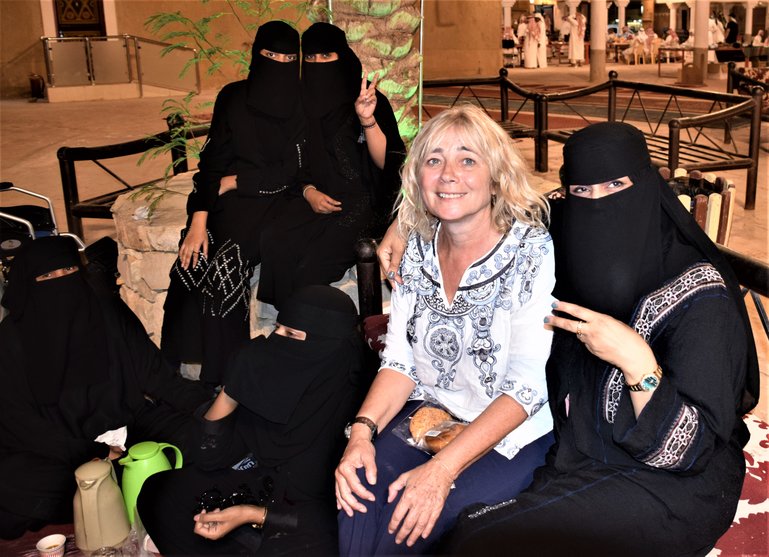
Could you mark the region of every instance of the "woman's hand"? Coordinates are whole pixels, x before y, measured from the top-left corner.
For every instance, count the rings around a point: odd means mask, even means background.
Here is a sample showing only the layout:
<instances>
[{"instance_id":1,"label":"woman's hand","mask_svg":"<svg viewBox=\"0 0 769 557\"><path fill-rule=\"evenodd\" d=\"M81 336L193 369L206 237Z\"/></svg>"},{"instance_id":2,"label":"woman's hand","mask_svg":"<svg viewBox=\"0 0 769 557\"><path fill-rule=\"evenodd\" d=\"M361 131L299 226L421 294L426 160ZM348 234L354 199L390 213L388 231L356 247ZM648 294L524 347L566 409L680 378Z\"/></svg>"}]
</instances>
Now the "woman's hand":
<instances>
[{"instance_id":1,"label":"woman's hand","mask_svg":"<svg viewBox=\"0 0 769 557\"><path fill-rule=\"evenodd\" d=\"M237 187L237 175L228 175L230 176L225 176L220 179L220 185L218 193L219 197L220 196L229 191L235 190Z\"/></svg>"},{"instance_id":2,"label":"woman's hand","mask_svg":"<svg viewBox=\"0 0 769 557\"><path fill-rule=\"evenodd\" d=\"M453 478L447 469L434 459L400 475L388 488L388 503L394 501L399 491L404 490L401 498L395 508L388 526L388 532L396 536L395 542L400 544L405 540L407 546L412 546L420 537L427 538L430 534L444 506L453 482Z\"/></svg>"},{"instance_id":3,"label":"woman's hand","mask_svg":"<svg viewBox=\"0 0 769 557\"><path fill-rule=\"evenodd\" d=\"M376 91L376 86L378 78L378 74L375 75L370 85L368 87L365 72L362 78L360 93L355 102L355 110L362 125L367 126L375 122L373 115L377 104Z\"/></svg>"},{"instance_id":4,"label":"woman's hand","mask_svg":"<svg viewBox=\"0 0 769 557\"><path fill-rule=\"evenodd\" d=\"M187 233L181 246L179 252L179 258L183 269L188 269L191 261L194 268L197 266L200 253L202 253L207 259L208 255L208 249L207 220L208 213L204 211L200 211L194 213Z\"/></svg>"},{"instance_id":5,"label":"woman's hand","mask_svg":"<svg viewBox=\"0 0 769 557\"><path fill-rule=\"evenodd\" d=\"M245 524L252 523L258 520L257 515L260 517L264 516L264 508L251 505L237 505L221 510L217 509L213 511L209 512L204 511L194 516L194 532L199 535L207 539L216 540L222 538L233 530Z\"/></svg>"},{"instance_id":6,"label":"woman's hand","mask_svg":"<svg viewBox=\"0 0 769 557\"><path fill-rule=\"evenodd\" d=\"M313 211L319 214L328 214L342 211L341 203L313 187L307 187L304 193L305 200L309 203Z\"/></svg>"},{"instance_id":7,"label":"woman's hand","mask_svg":"<svg viewBox=\"0 0 769 557\"><path fill-rule=\"evenodd\" d=\"M396 288L396 283L403 284L402 277L397 273L406 247L406 240L400 235L397 217L390 225L385 234L376 251L381 270L387 278L393 288Z\"/></svg>"},{"instance_id":8,"label":"woman's hand","mask_svg":"<svg viewBox=\"0 0 769 557\"><path fill-rule=\"evenodd\" d=\"M356 499L359 497L371 501L375 501L375 496L363 486L358 477L357 472L358 468L364 468L367 481L373 486L376 482L377 469L375 462L375 449L373 443L364 436L357 435L353 427L353 432L340 462L335 472L335 488L337 504L337 508L344 511L351 518L354 511L365 513L368 509Z\"/></svg>"},{"instance_id":9,"label":"woman's hand","mask_svg":"<svg viewBox=\"0 0 769 557\"><path fill-rule=\"evenodd\" d=\"M546 318L547 323L576 334L590 352L599 358L617 367L624 372L629 383L633 383L631 377L640 376L654 368L656 360L651 349L644 339L630 327L608 315L592 311L576 304L558 301L553 305L554 309L572 316L577 319L570 319L553 315Z\"/></svg>"}]
</instances>

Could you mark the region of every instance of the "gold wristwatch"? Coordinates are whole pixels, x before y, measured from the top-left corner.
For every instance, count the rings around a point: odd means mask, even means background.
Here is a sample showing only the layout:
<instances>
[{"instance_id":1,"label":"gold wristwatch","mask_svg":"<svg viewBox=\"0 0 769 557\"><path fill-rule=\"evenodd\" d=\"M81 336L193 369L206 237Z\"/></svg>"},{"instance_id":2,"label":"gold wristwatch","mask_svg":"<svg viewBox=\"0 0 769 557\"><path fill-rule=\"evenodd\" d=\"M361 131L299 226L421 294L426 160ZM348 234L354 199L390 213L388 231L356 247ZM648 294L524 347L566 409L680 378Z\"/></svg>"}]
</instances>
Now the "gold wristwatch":
<instances>
[{"instance_id":1,"label":"gold wristwatch","mask_svg":"<svg viewBox=\"0 0 769 557\"><path fill-rule=\"evenodd\" d=\"M661 366L657 365L656 369L650 373L643 376L639 382L635 384L627 386L630 391L637 392L651 392L657 388L663 375L662 372Z\"/></svg>"}]
</instances>

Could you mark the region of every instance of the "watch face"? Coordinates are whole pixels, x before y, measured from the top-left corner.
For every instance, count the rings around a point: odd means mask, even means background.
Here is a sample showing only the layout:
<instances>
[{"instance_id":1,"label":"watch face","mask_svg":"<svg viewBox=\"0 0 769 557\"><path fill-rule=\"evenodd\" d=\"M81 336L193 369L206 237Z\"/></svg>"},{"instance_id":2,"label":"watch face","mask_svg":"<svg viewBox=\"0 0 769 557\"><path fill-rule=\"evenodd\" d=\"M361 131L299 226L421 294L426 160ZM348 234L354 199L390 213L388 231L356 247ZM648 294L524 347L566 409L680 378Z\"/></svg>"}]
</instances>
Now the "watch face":
<instances>
[{"instance_id":1,"label":"watch face","mask_svg":"<svg viewBox=\"0 0 769 557\"><path fill-rule=\"evenodd\" d=\"M654 375L645 376L641 383L642 388L646 391L650 391L655 389L659 384L659 379Z\"/></svg>"}]
</instances>

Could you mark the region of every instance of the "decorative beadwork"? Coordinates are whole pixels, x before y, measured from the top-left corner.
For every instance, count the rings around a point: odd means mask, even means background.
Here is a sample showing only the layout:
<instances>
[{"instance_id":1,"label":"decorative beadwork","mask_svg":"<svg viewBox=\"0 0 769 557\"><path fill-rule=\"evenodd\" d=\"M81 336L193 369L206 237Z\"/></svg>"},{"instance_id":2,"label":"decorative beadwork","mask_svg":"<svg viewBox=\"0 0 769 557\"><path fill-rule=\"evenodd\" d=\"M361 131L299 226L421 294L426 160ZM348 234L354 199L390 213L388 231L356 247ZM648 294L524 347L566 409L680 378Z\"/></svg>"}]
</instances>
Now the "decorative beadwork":
<instances>
[{"instance_id":1,"label":"decorative beadwork","mask_svg":"<svg viewBox=\"0 0 769 557\"><path fill-rule=\"evenodd\" d=\"M516 499L511 499L492 505L486 506L468 515L468 519L474 519L479 518L490 512L503 508L512 504L516 502Z\"/></svg>"}]
</instances>

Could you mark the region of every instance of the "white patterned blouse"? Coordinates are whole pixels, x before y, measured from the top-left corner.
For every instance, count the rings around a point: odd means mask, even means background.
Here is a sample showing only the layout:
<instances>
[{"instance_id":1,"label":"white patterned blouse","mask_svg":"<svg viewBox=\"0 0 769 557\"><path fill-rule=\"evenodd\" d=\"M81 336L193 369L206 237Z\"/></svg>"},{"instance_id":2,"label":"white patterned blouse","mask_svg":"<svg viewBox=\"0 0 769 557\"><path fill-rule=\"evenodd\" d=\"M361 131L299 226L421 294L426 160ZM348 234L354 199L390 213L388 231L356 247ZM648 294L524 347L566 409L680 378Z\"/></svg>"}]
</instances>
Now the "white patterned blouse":
<instances>
[{"instance_id":1,"label":"white patterned blouse","mask_svg":"<svg viewBox=\"0 0 769 557\"><path fill-rule=\"evenodd\" d=\"M391 311L381 369L391 369L407 376L416 383L410 399L434 398L460 419L472 422L498 395L510 396L524 408L529 417L496 445L495 450L511 460L521 448L552 430L552 419L548 404L545 365L550 352L552 333L544 327L544 319L551 311L554 270L553 242L546 229L520 224L516 222L493 249L465 271L453 302L448 303L443 287L437 251L438 233L432 242L424 242L415 232L410 236L400 269L404 284L397 287L391 298Z\"/></svg>"}]
</instances>

